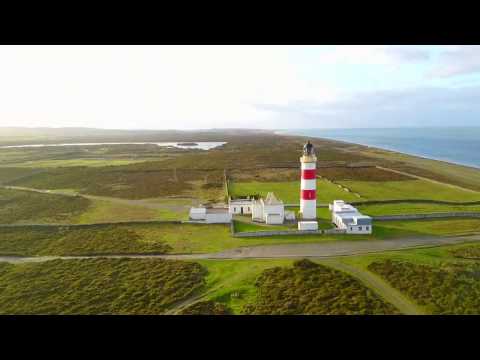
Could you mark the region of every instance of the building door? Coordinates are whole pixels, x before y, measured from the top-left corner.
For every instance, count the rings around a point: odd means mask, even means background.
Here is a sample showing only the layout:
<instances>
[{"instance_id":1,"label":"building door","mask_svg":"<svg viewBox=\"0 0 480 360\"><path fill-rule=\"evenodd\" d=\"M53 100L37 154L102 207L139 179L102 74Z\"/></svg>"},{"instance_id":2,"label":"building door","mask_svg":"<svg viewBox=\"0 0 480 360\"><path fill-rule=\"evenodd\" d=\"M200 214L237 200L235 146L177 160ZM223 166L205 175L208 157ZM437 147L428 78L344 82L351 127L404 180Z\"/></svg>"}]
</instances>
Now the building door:
<instances>
[{"instance_id":1,"label":"building door","mask_svg":"<svg viewBox=\"0 0 480 360\"><path fill-rule=\"evenodd\" d=\"M240 210L241 208L241 213L243 216L243 206L241 206Z\"/></svg>"}]
</instances>

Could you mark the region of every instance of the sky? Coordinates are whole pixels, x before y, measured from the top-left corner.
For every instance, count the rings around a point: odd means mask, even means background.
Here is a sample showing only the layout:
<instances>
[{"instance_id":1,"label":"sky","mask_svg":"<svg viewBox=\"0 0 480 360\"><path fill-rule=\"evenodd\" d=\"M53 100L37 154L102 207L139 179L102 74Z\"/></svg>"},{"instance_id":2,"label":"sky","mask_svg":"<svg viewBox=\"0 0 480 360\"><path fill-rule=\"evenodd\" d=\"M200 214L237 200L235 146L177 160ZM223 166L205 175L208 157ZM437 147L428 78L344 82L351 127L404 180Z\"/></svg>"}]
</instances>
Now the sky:
<instances>
[{"instance_id":1,"label":"sky","mask_svg":"<svg viewBox=\"0 0 480 360\"><path fill-rule=\"evenodd\" d=\"M480 46L271 46L98 46L0 46L0 126L53 127L85 127L127 129L271 128L275 129L430 126L480 126Z\"/></svg>"}]
</instances>

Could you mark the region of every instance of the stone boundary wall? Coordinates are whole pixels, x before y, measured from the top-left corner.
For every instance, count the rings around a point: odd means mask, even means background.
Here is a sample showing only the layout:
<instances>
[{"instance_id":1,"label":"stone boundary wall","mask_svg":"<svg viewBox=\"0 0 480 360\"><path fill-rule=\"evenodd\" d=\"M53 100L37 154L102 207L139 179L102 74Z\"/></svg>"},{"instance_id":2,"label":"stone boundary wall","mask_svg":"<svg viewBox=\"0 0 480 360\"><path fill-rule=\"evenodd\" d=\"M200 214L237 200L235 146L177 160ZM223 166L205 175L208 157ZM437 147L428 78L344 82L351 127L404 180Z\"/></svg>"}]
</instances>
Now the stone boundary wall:
<instances>
[{"instance_id":1,"label":"stone boundary wall","mask_svg":"<svg viewBox=\"0 0 480 360\"><path fill-rule=\"evenodd\" d=\"M449 213L442 213L420 214L391 215L371 217L375 221L383 221L404 220L412 220L431 219L435 219L458 218L480 218L480 212L453 212Z\"/></svg>"},{"instance_id":2,"label":"stone boundary wall","mask_svg":"<svg viewBox=\"0 0 480 360\"><path fill-rule=\"evenodd\" d=\"M429 204L452 205L480 205L480 201L462 202L457 202L437 200L423 199L395 199L393 200L373 200L361 201L349 202L352 206L373 205L391 204L402 203L415 203L419 204L420 203Z\"/></svg>"},{"instance_id":3,"label":"stone boundary wall","mask_svg":"<svg viewBox=\"0 0 480 360\"><path fill-rule=\"evenodd\" d=\"M327 230L295 230L273 231L267 231L247 232L243 232L233 233L232 231L232 236L235 237L245 238L252 237L264 237L277 236L300 235L311 235L334 234L341 234L345 233L345 230L337 229L329 229Z\"/></svg>"}]
</instances>

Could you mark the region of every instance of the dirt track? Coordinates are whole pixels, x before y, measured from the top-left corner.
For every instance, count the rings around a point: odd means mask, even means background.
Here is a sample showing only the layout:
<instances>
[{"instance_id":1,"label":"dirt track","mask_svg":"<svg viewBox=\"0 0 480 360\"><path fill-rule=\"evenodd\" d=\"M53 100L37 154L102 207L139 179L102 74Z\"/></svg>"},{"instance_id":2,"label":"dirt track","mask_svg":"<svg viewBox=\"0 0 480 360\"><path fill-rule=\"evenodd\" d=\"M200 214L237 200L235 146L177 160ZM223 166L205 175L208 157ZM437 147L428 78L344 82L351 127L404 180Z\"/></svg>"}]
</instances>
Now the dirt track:
<instances>
[{"instance_id":1,"label":"dirt track","mask_svg":"<svg viewBox=\"0 0 480 360\"><path fill-rule=\"evenodd\" d=\"M240 259L297 258L325 258L356 255L423 247L431 247L445 245L450 245L468 242L480 242L480 235L472 236L452 237L412 238L385 240L333 241L329 242L302 244L291 244L245 247L237 248L216 253L190 254L141 255L117 255L73 256L18 257L12 256L0 256L0 262L20 263L27 262L38 262L56 259L110 258L158 258L178 260L219 259L217 260Z\"/></svg>"}]
</instances>

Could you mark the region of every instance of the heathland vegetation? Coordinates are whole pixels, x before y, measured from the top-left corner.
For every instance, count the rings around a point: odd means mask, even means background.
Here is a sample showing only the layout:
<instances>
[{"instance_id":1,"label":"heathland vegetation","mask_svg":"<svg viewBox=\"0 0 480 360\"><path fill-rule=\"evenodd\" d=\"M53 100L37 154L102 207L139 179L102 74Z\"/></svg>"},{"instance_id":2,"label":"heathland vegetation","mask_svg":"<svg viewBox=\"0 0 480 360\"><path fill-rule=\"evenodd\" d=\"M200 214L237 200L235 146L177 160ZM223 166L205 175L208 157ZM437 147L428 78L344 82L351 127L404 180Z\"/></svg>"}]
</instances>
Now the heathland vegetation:
<instances>
[{"instance_id":1,"label":"heathland vegetation","mask_svg":"<svg viewBox=\"0 0 480 360\"><path fill-rule=\"evenodd\" d=\"M198 263L147 259L84 259L80 260L54 260L41 263L33 263L14 265L0 262L0 314L162 314L177 303L190 297L204 286L206 270Z\"/></svg>"},{"instance_id":2,"label":"heathland vegetation","mask_svg":"<svg viewBox=\"0 0 480 360\"><path fill-rule=\"evenodd\" d=\"M75 218L87 210L91 204L90 200L84 198L79 196L67 196L51 194L46 194L0 188L0 223L4 224L23 223L69 223L73 222Z\"/></svg>"},{"instance_id":3,"label":"heathland vegetation","mask_svg":"<svg viewBox=\"0 0 480 360\"><path fill-rule=\"evenodd\" d=\"M117 145L0 149L0 185L53 190L85 196L65 196L7 189L0 190L0 224L26 223L63 223L63 226L0 226L0 255L53 255L207 253L247 246L298 243L389 239L411 237L473 234L480 232L480 219L457 219L375 222L373 235L352 237L347 235L276 236L262 238L234 238L228 225L207 225L151 222L75 226L70 224L123 221L184 220L190 205L225 200L224 175L228 180L231 195L264 195L271 190L286 203L299 204L299 159L305 139L293 136L281 137L268 132L235 131L180 132L96 134L86 131L83 136L64 135L0 137L0 142L11 144L29 143L180 141L184 142L225 141L226 145L208 151L162 148L155 145ZM307 261L278 260L201 260L198 264L157 260L79 259L13 265L0 262L0 313L85 313L158 314L169 312L201 295L200 301L182 309L179 313L202 314L254 313L267 314L383 314L398 313L396 309L355 278L339 271ZM318 159L318 202L325 203L338 199L357 201L403 199L440 200L454 202L480 201L480 171L470 168L326 140L314 140ZM476 259L480 258L480 247L470 246L415 250L340 259L373 272L432 313L478 313L479 305L476 299L479 294ZM480 211L480 205L417 203L402 202L394 204L368 204L360 206L361 211L373 216L454 211ZM245 221L235 221L235 231L270 230L269 226L255 225ZM330 227L330 215L327 208L319 208L320 228ZM407 174L425 177L445 184L417 178ZM276 229L292 229L288 224ZM298 206L286 208L298 212ZM391 172L384 168L405 172Z\"/></svg>"},{"instance_id":4,"label":"heathland vegetation","mask_svg":"<svg viewBox=\"0 0 480 360\"><path fill-rule=\"evenodd\" d=\"M375 261L369 265L368 269L382 276L394 287L406 294L421 306L425 307L428 312L435 314L478 314L480 310L480 283L479 279L480 267L476 264L459 264L451 263L435 266L413 263L404 261L387 260L383 261Z\"/></svg>"},{"instance_id":5,"label":"heathland vegetation","mask_svg":"<svg viewBox=\"0 0 480 360\"><path fill-rule=\"evenodd\" d=\"M302 314L329 314L333 315L354 314L397 314L397 310L351 276L308 260L301 260L294 262L293 267L277 267L265 270L255 282L258 292L255 302L244 307L244 313L251 314L293 315Z\"/></svg>"}]
</instances>

